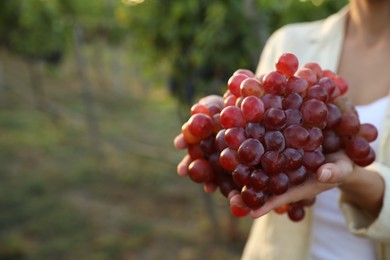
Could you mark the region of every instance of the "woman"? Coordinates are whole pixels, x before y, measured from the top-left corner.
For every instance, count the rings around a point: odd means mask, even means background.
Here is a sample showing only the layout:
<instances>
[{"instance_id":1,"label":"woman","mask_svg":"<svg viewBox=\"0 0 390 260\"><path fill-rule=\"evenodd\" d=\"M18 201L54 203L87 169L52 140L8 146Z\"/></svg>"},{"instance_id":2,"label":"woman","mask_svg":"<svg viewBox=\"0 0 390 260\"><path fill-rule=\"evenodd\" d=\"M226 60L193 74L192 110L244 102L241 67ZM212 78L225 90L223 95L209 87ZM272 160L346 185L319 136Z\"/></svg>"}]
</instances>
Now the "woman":
<instances>
[{"instance_id":1,"label":"woman","mask_svg":"<svg viewBox=\"0 0 390 260\"><path fill-rule=\"evenodd\" d=\"M287 193L272 198L261 208L251 212L251 217L256 218L243 254L244 259L390 259L390 189L390 152L390 109L388 99L390 81L390 0L351 0L348 7L322 21L289 25L282 28L272 35L263 51L258 68L258 74L274 70L275 61L282 53L289 52L294 53L302 64L308 62L317 62L325 69L333 70L348 80L350 87L347 95L357 107L362 122L367 121L376 125L380 131L376 150L378 159L367 168L356 167L342 151L328 156L327 163L317 170L317 179L313 179L302 186L290 189ZM317 198L316 204L308 210L305 219L299 223L290 222L286 216L277 215L271 210L281 205L313 196ZM185 158L178 166L178 173L184 175L188 159ZM186 147L180 136L175 141L176 148ZM368 113L368 118L361 117Z\"/></svg>"}]
</instances>

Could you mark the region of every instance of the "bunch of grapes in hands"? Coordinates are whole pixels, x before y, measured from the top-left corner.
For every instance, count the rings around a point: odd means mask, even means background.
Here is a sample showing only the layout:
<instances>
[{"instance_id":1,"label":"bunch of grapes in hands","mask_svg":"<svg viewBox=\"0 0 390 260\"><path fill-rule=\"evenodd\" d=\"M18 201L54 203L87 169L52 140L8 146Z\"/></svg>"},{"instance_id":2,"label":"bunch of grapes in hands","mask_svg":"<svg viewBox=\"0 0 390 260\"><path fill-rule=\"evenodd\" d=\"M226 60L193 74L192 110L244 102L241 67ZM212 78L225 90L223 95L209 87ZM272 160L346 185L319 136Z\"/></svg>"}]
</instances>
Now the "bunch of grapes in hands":
<instances>
[{"instance_id":1,"label":"bunch of grapes in hands","mask_svg":"<svg viewBox=\"0 0 390 260\"><path fill-rule=\"evenodd\" d=\"M275 63L276 70L256 77L250 70L238 69L230 78L227 84L227 89L223 97L223 104L206 104L199 103L192 105L190 118L182 127L182 133L188 148L188 154L191 161L187 170L189 178L196 183L216 185L225 197L231 198L230 194L239 193L241 196L234 196L235 202L230 201L231 212L238 217L246 216L250 210L262 207L269 198L285 193L291 187L300 185L314 176L317 169L325 163L325 155L343 149L348 157L358 166L367 166L375 160L375 153L369 144L377 138L377 129L371 124L361 124L354 106L344 95L348 89L347 81L330 70L323 70L318 63L307 63L299 68L297 56L285 52ZM300 221L305 215L304 207L311 206L316 198L312 198L287 204L273 210L280 214L287 213L289 218L294 221Z\"/></svg>"}]
</instances>

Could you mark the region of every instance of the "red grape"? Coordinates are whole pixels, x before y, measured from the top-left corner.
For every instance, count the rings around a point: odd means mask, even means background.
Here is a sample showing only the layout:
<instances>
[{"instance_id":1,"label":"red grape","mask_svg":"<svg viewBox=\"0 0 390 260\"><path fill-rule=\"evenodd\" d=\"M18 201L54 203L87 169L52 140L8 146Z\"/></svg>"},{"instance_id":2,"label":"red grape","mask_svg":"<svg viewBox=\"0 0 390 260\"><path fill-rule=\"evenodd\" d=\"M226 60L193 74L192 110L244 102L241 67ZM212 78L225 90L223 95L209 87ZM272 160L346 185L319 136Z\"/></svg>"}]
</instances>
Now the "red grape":
<instances>
[{"instance_id":1,"label":"red grape","mask_svg":"<svg viewBox=\"0 0 390 260\"><path fill-rule=\"evenodd\" d=\"M263 119L264 115L264 105L263 101L259 98L255 96L249 96L244 98L241 104L241 108L243 115L247 122L259 122Z\"/></svg>"},{"instance_id":2,"label":"red grape","mask_svg":"<svg viewBox=\"0 0 390 260\"><path fill-rule=\"evenodd\" d=\"M228 88L232 94L238 97L239 97L241 93L240 90L240 86L243 80L247 78L248 78L248 76L244 74L235 74L231 76L228 81Z\"/></svg>"},{"instance_id":3,"label":"red grape","mask_svg":"<svg viewBox=\"0 0 390 260\"><path fill-rule=\"evenodd\" d=\"M298 68L299 63L297 57L293 54L289 53L285 53L280 56L275 66L277 70L278 71L286 76L293 76L297 70Z\"/></svg>"},{"instance_id":4,"label":"red grape","mask_svg":"<svg viewBox=\"0 0 390 260\"><path fill-rule=\"evenodd\" d=\"M210 136L213 131L213 121L210 116L207 115L202 113L198 113L191 116L188 122L189 126L188 127L189 130L193 135L198 137L202 139L207 137Z\"/></svg>"},{"instance_id":5,"label":"red grape","mask_svg":"<svg viewBox=\"0 0 390 260\"><path fill-rule=\"evenodd\" d=\"M221 111L220 116L220 121L222 126L226 129L234 127L245 127L246 123L246 121L243 116L242 112L240 108L235 106L228 106L230 107L226 107Z\"/></svg>"},{"instance_id":6,"label":"red grape","mask_svg":"<svg viewBox=\"0 0 390 260\"><path fill-rule=\"evenodd\" d=\"M226 144L231 148L237 150L241 144L241 143L245 141L246 137L245 136L245 132L244 128L238 127L232 127L234 128L230 128L225 131L224 136Z\"/></svg>"},{"instance_id":7,"label":"red grape","mask_svg":"<svg viewBox=\"0 0 390 260\"><path fill-rule=\"evenodd\" d=\"M260 163L260 160L264 152L264 148L261 142L257 139L256 139L251 138L247 139L243 142L242 143L238 149L238 156L241 162L246 164L247 165L256 165Z\"/></svg>"},{"instance_id":8,"label":"red grape","mask_svg":"<svg viewBox=\"0 0 390 260\"><path fill-rule=\"evenodd\" d=\"M264 90L260 84L260 81L255 78L247 78L243 80L240 86L240 90L241 96L245 97L252 96L260 97L263 96L264 92Z\"/></svg>"},{"instance_id":9,"label":"red grape","mask_svg":"<svg viewBox=\"0 0 390 260\"><path fill-rule=\"evenodd\" d=\"M188 174L191 179L195 182L200 183L204 183L212 179L213 175L213 170L208 160L200 158L193 161L189 164L188 169Z\"/></svg>"},{"instance_id":10,"label":"red grape","mask_svg":"<svg viewBox=\"0 0 390 260\"><path fill-rule=\"evenodd\" d=\"M287 80L285 76L281 73L276 71L273 71L267 74L266 74L263 80L263 85L266 92L274 94L283 94L287 84Z\"/></svg>"},{"instance_id":11,"label":"red grape","mask_svg":"<svg viewBox=\"0 0 390 260\"><path fill-rule=\"evenodd\" d=\"M245 186L242 188L241 195L242 199L245 204L250 208L252 209L256 209L264 205L265 201L266 203L267 195L262 191L256 191L252 188L247 186Z\"/></svg>"}]
</instances>

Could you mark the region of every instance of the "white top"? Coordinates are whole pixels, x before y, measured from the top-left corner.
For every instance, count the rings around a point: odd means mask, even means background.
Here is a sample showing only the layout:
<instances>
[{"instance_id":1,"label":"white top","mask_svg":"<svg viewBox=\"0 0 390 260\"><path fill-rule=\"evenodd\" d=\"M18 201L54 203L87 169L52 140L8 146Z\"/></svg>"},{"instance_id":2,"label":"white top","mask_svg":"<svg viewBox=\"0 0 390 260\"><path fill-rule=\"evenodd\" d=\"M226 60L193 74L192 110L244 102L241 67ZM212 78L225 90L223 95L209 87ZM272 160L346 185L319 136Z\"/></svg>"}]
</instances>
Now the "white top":
<instances>
[{"instance_id":1,"label":"white top","mask_svg":"<svg viewBox=\"0 0 390 260\"><path fill-rule=\"evenodd\" d=\"M311 260L343 260L347 259L366 260L376 259L375 247L373 241L365 238L361 238L353 235L347 230L344 217L341 212L338 204L339 194L339 190L335 188L319 194L316 198L316 202L314 206L312 237ZM387 96L370 104L362 106L356 106L361 123L370 123L376 126L380 134L381 124L384 118L387 102ZM378 150L380 135L371 145L376 152Z\"/></svg>"}]
</instances>

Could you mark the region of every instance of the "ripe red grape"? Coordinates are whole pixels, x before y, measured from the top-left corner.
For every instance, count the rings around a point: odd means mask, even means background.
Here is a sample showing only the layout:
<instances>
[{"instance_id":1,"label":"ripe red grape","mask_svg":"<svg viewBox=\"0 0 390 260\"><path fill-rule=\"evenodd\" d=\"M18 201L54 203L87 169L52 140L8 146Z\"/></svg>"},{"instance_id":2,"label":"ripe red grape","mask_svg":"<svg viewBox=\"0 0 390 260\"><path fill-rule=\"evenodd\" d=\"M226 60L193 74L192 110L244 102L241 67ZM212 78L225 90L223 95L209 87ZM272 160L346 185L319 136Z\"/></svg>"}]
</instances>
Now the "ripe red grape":
<instances>
[{"instance_id":1,"label":"ripe red grape","mask_svg":"<svg viewBox=\"0 0 390 260\"><path fill-rule=\"evenodd\" d=\"M191 179L195 182L199 183L203 183L208 181L212 179L213 175L213 170L208 160L201 158L200 159L196 159L189 164L188 169L188 174Z\"/></svg>"},{"instance_id":2,"label":"ripe red grape","mask_svg":"<svg viewBox=\"0 0 390 260\"><path fill-rule=\"evenodd\" d=\"M263 101L259 98L255 96L249 96L244 98L241 104L241 108L243 115L247 122L259 122L263 119L265 110L264 109L264 105Z\"/></svg>"},{"instance_id":3,"label":"ripe red grape","mask_svg":"<svg viewBox=\"0 0 390 260\"><path fill-rule=\"evenodd\" d=\"M243 142L242 143L238 149L238 154L239 160L247 165L256 165L260 163L260 160L264 152L264 148L262 144L258 139L250 138L248 139L247 139Z\"/></svg>"},{"instance_id":4,"label":"ripe red grape","mask_svg":"<svg viewBox=\"0 0 390 260\"><path fill-rule=\"evenodd\" d=\"M285 53L280 56L275 66L277 70L278 71L286 76L293 76L297 70L298 68L299 63L297 57L293 54L289 53Z\"/></svg>"},{"instance_id":5,"label":"ripe red grape","mask_svg":"<svg viewBox=\"0 0 390 260\"><path fill-rule=\"evenodd\" d=\"M263 82L264 90L269 93L276 94L280 94L284 93L284 91L287 85L287 80L285 76L281 73L276 71L269 72L271 73L266 74L263 80Z\"/></svg>"}]
</instances>

